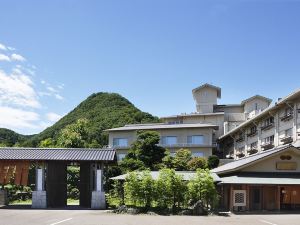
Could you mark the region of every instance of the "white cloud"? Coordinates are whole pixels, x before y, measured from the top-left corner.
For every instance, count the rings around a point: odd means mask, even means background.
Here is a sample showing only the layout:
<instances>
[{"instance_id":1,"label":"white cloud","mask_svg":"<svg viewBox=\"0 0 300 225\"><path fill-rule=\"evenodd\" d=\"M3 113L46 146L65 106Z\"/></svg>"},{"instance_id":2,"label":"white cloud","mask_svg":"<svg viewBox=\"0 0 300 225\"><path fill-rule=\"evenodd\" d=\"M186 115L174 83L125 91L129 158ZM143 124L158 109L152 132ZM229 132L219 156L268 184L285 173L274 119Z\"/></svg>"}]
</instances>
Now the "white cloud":
<instances>
[{"instance_id":1,"label":"white cloud","mask_svg":"<svg viewBox=\"0 0 300 225\"><path fill-rule=\"evenodd\" d=\"M22 62L27 60L22 56L18 54L13 53L11 56L11 59L15 61L19 61Z\"/></svg>"},{"instance_id":2,"label":"white cloud","mask_svg":"<svg viewBox=\"0 0 300 225\"><path fill-rule=\"evenodd\" d=\"M46 116L49 121L54 122L55 122L62 118L62 116L58 114L51 112L49 113L47 113Z\"/></svg>"},{"instance_id":3,"label":"white cloud","mask_svg":"<svg viewBox=\"0 0 300 225\"><path fill-rule=\"evenodd\" d=\"M23 107L39 108L40 104L38 100L38 96L36 92L33 87L33 83L29 76L22 73L22 71L17 68L14 68L12 73L8 75L3 71L0 70L0 105L6 105L8 104Z\"/></svg>"},{"instance_id":4,"label":"white cloud","mask_svg":"<svg viewBox=\"0 0 300 225\"><path fill-rule=\"evenodd\" d=\"M47 89L52 92L55 93L59 92L54 88L50 86L48 86Z\"/></svg>"},{"instance_id":5,"label":"white cloud","mask_svg":"<svg viewBox=\"0 0 300 225\"><path fill-rule=\"evenodd\" d=\"M17 49L9 46L6 48L11 51L15 51Z\"/></svg>"},{"instance_id":6,"label":"white cloud","mask_svg":"<svg viewBox=\"0 0 300 225\"><path fill-rule=\"evenodd\" d=\"M56 94L54 95L56 99L61 100L65 99L59 94Z\"/></svg>"},{"instance_id":7,"label":"white cloud","mask_svg":"<svg viewBox=\"0 0 300 225\"><path fill-rule=\"evenodd\" d=\"M7 50L6 46L0 43L0 50Z\"/></svg>"},{"instance_id":8,"label":"white cloud","mask_svg":"<svg viewBox=\"0 0 300 225\"><path fill-rule=\"evenodd\" d=\"M39 115L35 112L18 109L13 108L4 106L0 106L0 127L5 127L9 129L16 129L29 128L34 129L38 127L34 122L39 120Z\"/></svg>"},{"instance_id":9,"label":"white cloud","mask_svg":"<svg viewBox=\"0 0 300 225\"><path fill-rule=\"evenodd\" d=\"M0 55L0 61L8 61L9 63L10 59L7 55L1 54Z\"/></svg>"}]
</instances>

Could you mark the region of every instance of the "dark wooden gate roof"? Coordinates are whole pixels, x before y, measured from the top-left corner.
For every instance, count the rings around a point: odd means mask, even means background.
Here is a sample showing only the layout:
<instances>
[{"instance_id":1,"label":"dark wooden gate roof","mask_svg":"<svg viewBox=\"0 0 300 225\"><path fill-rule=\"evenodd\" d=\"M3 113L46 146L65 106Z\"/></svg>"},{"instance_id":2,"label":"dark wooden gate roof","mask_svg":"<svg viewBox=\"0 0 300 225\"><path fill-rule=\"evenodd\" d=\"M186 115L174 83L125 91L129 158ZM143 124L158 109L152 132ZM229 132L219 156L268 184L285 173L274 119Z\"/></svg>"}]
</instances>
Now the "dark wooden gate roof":
<instances>
[{"instance_id":1,"label":"dark wooden gate roof","mask_svg":"<svg viewBox=\"0 0 300 225\"><path fill-rule=\"evenodd\" d=\"M111 161L115 160L115 149L97 149L75 148L11 148L5 147L0 149L0 160L18 160L41 161Z\"/></svg>"}]
</instances>

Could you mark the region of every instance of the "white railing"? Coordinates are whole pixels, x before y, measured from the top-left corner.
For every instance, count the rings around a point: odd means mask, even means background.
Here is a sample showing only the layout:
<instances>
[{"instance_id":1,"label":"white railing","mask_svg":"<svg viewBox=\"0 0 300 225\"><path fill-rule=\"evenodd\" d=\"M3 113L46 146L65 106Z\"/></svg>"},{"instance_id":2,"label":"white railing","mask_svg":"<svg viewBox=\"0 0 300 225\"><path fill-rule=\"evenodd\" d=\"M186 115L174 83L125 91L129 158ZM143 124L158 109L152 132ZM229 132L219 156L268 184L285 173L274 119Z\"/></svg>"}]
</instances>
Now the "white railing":
<instances>
[{"instance_id":1,"label":"white railing","mask_svg":"<svg viewBox=\"0 0 300 225\"><path fill-rule=\"evenodd\" d=\"M208 144L201 144L185 143L181 143L169 144L165 144L159 143L159 146L166 147L164 148L171 147L198 147L211 146L216 147L217 145L216 143Z\"/></svg>"}]
</instances>

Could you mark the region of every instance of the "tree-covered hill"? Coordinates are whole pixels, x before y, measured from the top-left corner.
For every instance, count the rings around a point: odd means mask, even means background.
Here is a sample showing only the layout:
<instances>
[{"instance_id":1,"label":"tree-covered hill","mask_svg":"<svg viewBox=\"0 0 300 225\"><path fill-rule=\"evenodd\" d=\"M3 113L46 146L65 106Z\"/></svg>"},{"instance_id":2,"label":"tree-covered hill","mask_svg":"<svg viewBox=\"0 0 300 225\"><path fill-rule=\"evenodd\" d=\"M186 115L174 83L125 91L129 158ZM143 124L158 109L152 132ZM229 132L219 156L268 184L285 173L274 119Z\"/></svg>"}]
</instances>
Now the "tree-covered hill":
<instances>
[{"instance_id":1,"label":"tree-covered hill","mask_svg":"<svg viewBox=\"0 0 300 225\"><path fill-rule=\"evenodd\" d=\"M3 128L0 128L0 146L13 146L18 143L22 143L26 140L30 139L33 136L29 135L22 135L15 132L11 130Z\"/></svg>"},{"instance_id":2,"label":"tree-covered hill","mask_svg":"<svg viewBox=\"0 0 300 225\"><path fill-rule=\"evenodd\" d=\"M122 126L126 124L139 123L157 122L160 120L148 113L146 113L141 111L125 98L118 94L114 93L105 93L102 92L92 95L82 102L73 110L52 126L46 129L40 133L31 137L24 141L21 145L26 146L31 146L33 147L38 146L41 141L51 137L55 141L57 141L59 135L62 129L63 129L68 125L76 123L77 120L82 119L88 119L88 142L98 144L102 146L107 144L107 133L102 131L106 129Z\"/></svg>"}]
</instances>

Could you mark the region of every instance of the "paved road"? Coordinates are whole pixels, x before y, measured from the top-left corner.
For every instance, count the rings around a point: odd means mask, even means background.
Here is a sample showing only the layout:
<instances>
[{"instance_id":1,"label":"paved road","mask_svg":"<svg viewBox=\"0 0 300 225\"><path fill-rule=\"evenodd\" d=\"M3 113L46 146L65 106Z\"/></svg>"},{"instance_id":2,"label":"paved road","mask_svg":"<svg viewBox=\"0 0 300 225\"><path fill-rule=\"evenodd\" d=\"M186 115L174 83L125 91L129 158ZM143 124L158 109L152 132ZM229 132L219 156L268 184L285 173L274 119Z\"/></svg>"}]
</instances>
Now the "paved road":
<instances>
[{"instance_id":1,"label":"paved road","mask_svg":"<svg viewBox=\"0 0 300 225\"><path fill-rule=\"evenodd\" d=\"M136 216L126 215L118 215L102 211L86 210L43 210L21 209L6 209L0 208L0 225L77 225L169 225L198 225L202 224L209 225L274 225L296 225L300 224L300 215L293 214L291 215L286 214L282 215L232 215L228 217L216 216L201 217L179 216L156 216L140 215Z\"/></svg>"}]
</instances>

